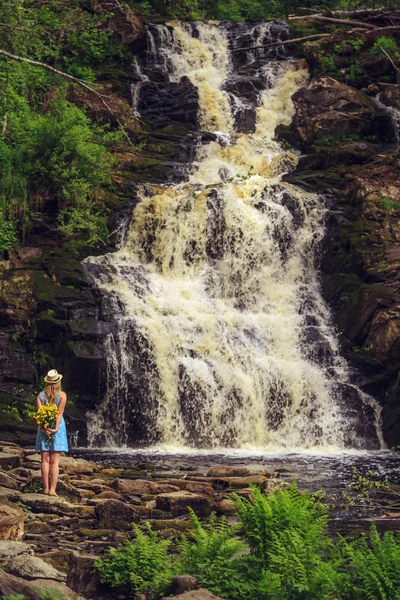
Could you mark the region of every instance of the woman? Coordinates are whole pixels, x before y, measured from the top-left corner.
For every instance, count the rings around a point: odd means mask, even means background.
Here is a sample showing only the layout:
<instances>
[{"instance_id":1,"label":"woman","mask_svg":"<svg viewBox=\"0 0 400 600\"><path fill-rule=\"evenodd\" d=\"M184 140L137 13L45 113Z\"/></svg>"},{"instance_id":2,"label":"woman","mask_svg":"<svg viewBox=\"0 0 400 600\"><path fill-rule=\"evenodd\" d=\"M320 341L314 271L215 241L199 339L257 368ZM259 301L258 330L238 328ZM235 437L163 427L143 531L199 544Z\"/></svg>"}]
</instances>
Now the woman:
<instances>
[{"instance_id":1,"label":"woman","mask_svg":"<svg viewBox=\"0 0 400 600\"><path fill-rule=\"evenodd\" d=\"M41 450L41 470L44 492L44 494L57 497L56 490L59 474L59 468L60 452L68 452L68 445L65 422L63 416L64 409L67 401L67 397L65 393L61 391L61 380L63 376L54 369L49 371L44 378L45 384L45 389L37 396L36 403L38 410L42 405L55 404L58 408L58 414L54 429L45 429L41 427L38 428L36 440L36 450ZM53 436L52 440L48 446L46 443L49 435Z\"/></svg>"}]
</instances>

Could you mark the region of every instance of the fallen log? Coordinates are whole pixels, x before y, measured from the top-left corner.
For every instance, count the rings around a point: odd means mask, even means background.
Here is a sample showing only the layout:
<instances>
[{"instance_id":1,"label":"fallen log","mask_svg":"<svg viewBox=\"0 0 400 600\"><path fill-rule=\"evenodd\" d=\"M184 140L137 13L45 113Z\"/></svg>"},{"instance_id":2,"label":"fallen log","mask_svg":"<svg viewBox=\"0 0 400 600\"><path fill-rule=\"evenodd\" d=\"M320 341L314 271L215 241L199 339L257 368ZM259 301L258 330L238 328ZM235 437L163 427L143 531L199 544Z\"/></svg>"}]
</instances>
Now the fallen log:
<instances>
[{"instance_id":1,"label":"fallen log","mask_svg":"<svg viewBox=\"0 0 400 600\"><path fill-rule=\"evenodd\" d=\"M301 20L312 19L321 21L326 22L330 22L344 25L355 26L367 29L373 29L377 26L371 24L365 23L361 21L349 20L342 19L322 16L323 15L317 15L314 14L310 15L289 17L288 20Z\"/></svg>"},{"instance_id":2,"label":"fallen log","mask_svg":"<svg viewBox=\"0 0 400 600\"><path fill-rule=\"evenodd\" d=\"M231 50L231 52L235 52L251 50L269 48L293 43L297 43L314 39L318 39L331 36L331 34L326 33L322 34L315 34L299 38L295 38L270 44L246 47L239 48Z\"/></svg>"}]
</instances>

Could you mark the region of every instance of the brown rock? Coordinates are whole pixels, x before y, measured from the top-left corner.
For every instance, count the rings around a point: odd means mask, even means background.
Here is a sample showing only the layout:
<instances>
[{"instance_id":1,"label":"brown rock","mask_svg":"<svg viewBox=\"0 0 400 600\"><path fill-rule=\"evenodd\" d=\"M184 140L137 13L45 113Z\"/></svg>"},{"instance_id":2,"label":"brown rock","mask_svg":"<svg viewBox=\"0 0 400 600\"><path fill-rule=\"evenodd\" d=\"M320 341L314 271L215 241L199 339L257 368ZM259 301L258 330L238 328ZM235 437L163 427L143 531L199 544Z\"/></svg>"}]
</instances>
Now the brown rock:
<instances>
[{"instance_id":1,"label":"brown rock","mask_svg":"<svg viewBox=\"0 0 400 600\"><path fill-rule=\"evenodd\" d=\"M96 497L99 499L113 499L123 501L123 496L111 490L107 490L99 493Z\"/></svg>"},{"instance_id":2,"label":"brown rock","mask_svg":"<svg viewBox=\"0 0 400 600\"><path fill-rule=\"evenodd\" d=\"M191 525L191 521L186 519L185 520L171 519L157 519L151 522L153 529L157 531L162 531L166 529L171 528L178 532L182 532L190 529Z\"/></svg>"},{"instance_id":3,"label":"brown rock","mask_svg":"<svg viewBox=\"0 0 400 600\"><path fill-rule=\"evenodd\" d=\"M94 555L73 552L71 556L70 564L67 579L67 585L76 592L80 593L89 598L95 598L99 596L100 590L100 584L98 574L94 571L93 566L94 560L98 557Z\"/></svg>"},{"instance_id":4,"label":"brown rock","mask_svg":"<svg viewBox=\"0 0 400 600\"><path fill-rule=\"evenodd\" d=\"M41 558L49 564L58 570L68 573L72 554L72 551L68 550L53 550L53 551L41 554Z\"/></svg>"},{"instance_id":5,"label":"brown rock","mask_svg":"<svg viewBox=\"0 0 400 600\"><path fill-rule=\"evenodd\" d=\"M182 594L186 592L191 590L195 590L198 586L198 579L192 576L188 575L181 575L173 578L172 583L172 589L174 594L177 595Z\"/></svg>"},{"instance_id":6,"label":"brown rock","mask_svg":"<svg viewBox=\"0 0 400 600\"><path fill-rule=\"evenodd\" d=\"M211 477L242 477L250 475L250 471L248 469L239 467L231 467L223 465L219 465L211 468L206 476Z\"/></svg>"},{"instance_id":7,"label":"brown rock","mask_svg":"<svg viewBox=\"0 0 400 600\"><path fill-rule=\"evenodd\" d=\"M136 14L131 7L124 3L119 2L119 0L97 0L94 4L96 12L107 15L108 19L103 27L108 31L112 32L113 38L118 44L126 44L130 45L135 44L143 38L145 31L144 23Z\"/></svg>"},{"instance_id":8,"label":"brown rock","mask_svg":"<svg viewBox=\"0 0 400 600\"><path fill-rule=\"evenodd\" d=\"M32 512L65 516L66 515L70 516L91 517L95 516L93 507L77 504L73 504L59 497L53 497L41 494L31 493L21 495L23 502L31 508Z\"/></svg>"},{"instance_id":9,"label":"brown rock","mask_svg":"<svg viewBox=\"0 0 400 600\"><path fill-rule=\"evenodd\" d=\"M251 483L258 486L258 487L262 487L266 484L267 480L266 476L260 475L249 475L251 476L243 477L231 478L227 481L229 481L229 487L234 488L247 488L249 485Z\"/></svg>"},{"instance_id":10,"label":"brown rock","mask_svg":"<svg viewBox=\"0 0 400 600\"><path fill-rule=\"evenodd\" d=\"M19 483L13 478L4 472L0 470L0 486L1 486L15 490L19 490Z\"/></svg>"},{"instance_id":11,"label":"brown rock","mask_svg":"<svg viewBox=\"0 0 400 600\"><path fill-rule=\"evenodd\" d=\"M90 474L95 473L100 471L100 467L95 463L88 461L84 459L75 459L71 457L67 456L61 456L60 461L60 465L64 470L64 471L70 475L79 474Z\"/></svg>"},{"instance_id":12,"label":"brown rock","mask_svg":"<svg viewBox=\"0 0 400 600\"><path fill-rule=\"evenodd\" d=\"M76 488L71 485L60 479L57 486L57 494L61 497L66 499L71 502L79 502L83 499L80 493ZM26 483L23 489L29 492L31 490L35 492L37 490L42 491L42 480L40 476L34 476L28 481Z\"/></svg>"},{"instance_id":13,"label":"brown rock","mask_svg":"<svg viewBox=\"0 0 400 600\"><path fill-rule=\"evenodd\" d=\"M0 570L0 593L4 596L14 596L20 594L24 596L25 600L43 600L43 597L36 588L22 579L13 576Z\"/></svg>"},{"instance_id":14,"label":"brown rock","mask_svg":"<svg viewBox=\"0 0 400 600\"><path fill-rule=\"evenodd\" d=\"M195 493L200 494L212 496L214 495L214 490L210 483L206 482L200 482L182 479L168 479L166 483L167 483L173 487ZM170 491L175 491L171 489Z\"/></svg>"},{"instance_id":15,"label":"brown rock","mask_svg":"<svg viewBox=\"0 0 400 600\"><path fill-rule=\"evenodd\" d=\"M8 452L2 451L4 452L0 452L0 468L5 470L9 470L20 466L21 462L21 455L17 453L13 453L6 451Z\"/></svg>"},{"instance_id":16,"label":"brown rock","mask_svg":"<svg viewBox=\"0 0 400 600\"><path fill-rule=\"evenodd\" d=\"M186 514L188 513L188 508L193 509L196 514L201 516L210 514L214 506L213 502L209 497L185 491L179 491L163 494L161 494L156 497L156 505L157 509L172 513L174 516Z\"/></svg>"},{"instance_id":17,"label":"brown rock","mask_svg":"<svg viewBox=\"0 0 400 600\"><path fill-rule=\"evenodd\" d=\"M309 84L294 94L293 99L296 108L295 123L297 133L302 143L309 145L325 136L332 136L336 139L341 136L350 135L370 136L374 135L380 137L389 129L389 119L372 101L369 97L354 88L341 83L330 77L324 75L312 79Z\"/></svg>"},{"instance_id":18,"label":"brown rock","mask_svg":"<svg viewBox=\"0 0 400 600\"><path fill-rule=\"evenodd\" d=\"M135 522L139 519L136 511L132 506L120 501L112 499L105 499L95 506L95 513L99 523L100 527L126 530L130 530L132 522Z\"/></svg>"},{"instance_id":19,"label":"brown rock","mask_svg":"<svg viewBox=\"0 0 400 600\"><path fill-rule=\"evenodd\" d=\"M228 499L224 499L217 503L217 512L220 514L224 515L228 515L236 513L236 506L234 502L232 500Z\"/></svg>"},{"instance_id":20,"label":"brown rock","mask_svg":"<svg viewBox=\"0 0 400 600\"><path fill-rule=\"evenodd\" d=\"M24 533L24 513L21 508L6 500L2 499L0 502L0 540L21 540Z\"/></svg>"},{"instance_id":21,"label":"brown rock","mask_svg":"<svg viewBox=\"0 0 400 600\"><path fill-rule=\"evenodd\" d=\"M162 483L139 479L135 480L123 479L118 479L111 483L114 490L123 495L143 496L147 494L154 494L167 493L175 491L179 491L179 487Z\"/></svg>"},{"instance_id":22,"label":"brown rock","mask_svg":"<svg viewBox=\"0 0 400 600\"><path fill-rule=\"evenodd\" d=\"M54 531L54 528L48 523L36 519L34 520L28 521L25 525L25 529L26 533L30 533L39 534L49 533Z\"/></svg>"}]
</instances>

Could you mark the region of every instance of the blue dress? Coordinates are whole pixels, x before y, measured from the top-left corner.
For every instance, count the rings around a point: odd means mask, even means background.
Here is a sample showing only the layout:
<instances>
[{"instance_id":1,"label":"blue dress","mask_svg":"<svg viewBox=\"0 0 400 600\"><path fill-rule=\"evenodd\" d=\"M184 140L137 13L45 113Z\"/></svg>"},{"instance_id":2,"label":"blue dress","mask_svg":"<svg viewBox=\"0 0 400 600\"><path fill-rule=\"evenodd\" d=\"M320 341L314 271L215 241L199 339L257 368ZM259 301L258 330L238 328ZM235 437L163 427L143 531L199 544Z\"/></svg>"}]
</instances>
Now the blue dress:
<instances>
[{"instance_id":1,"label":"blue dress","mask_svg":"<svg viewBox=\"0 0 400 600\"><path fill-rule=\"evenodd\" d=\"M53 441L50 445L46 445L46 441L48 436L40 430L40 427L38 427L36 439L36 445L35 449L38 451L47 451L68 452L68 442L67 438L66 427L64 418L62 416L58 431L53 436ZM46 404L45 401L45 391L43 391L39 394L42 404ZM56 405L58 406L60 402L60 396L59 394L56 400Z\"/></svg>"}]
</instances>

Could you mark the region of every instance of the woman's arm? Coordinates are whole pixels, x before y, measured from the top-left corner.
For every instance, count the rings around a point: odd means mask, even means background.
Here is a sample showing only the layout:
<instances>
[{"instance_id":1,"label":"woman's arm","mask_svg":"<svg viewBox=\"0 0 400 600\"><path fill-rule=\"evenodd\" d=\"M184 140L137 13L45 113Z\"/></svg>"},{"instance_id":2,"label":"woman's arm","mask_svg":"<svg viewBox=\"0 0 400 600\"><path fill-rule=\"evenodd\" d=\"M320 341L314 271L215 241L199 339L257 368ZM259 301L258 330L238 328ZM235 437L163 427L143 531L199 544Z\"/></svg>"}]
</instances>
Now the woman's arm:
<instances>
[{"instance_id":1,"label":"woman's arm","mask_svg":"<svg viewBox=\"0 0 400 600\"><path fill-rule=\"evenodd\" d=\"M46 430L50 435L57 432L59 428L59 427L63 414L67 400L67 396L66 396L65 392L61 392L60 397L60 402L58 406L58 415L56 419L55 429L48 429Z\"/></svg>"}]
</instances>

